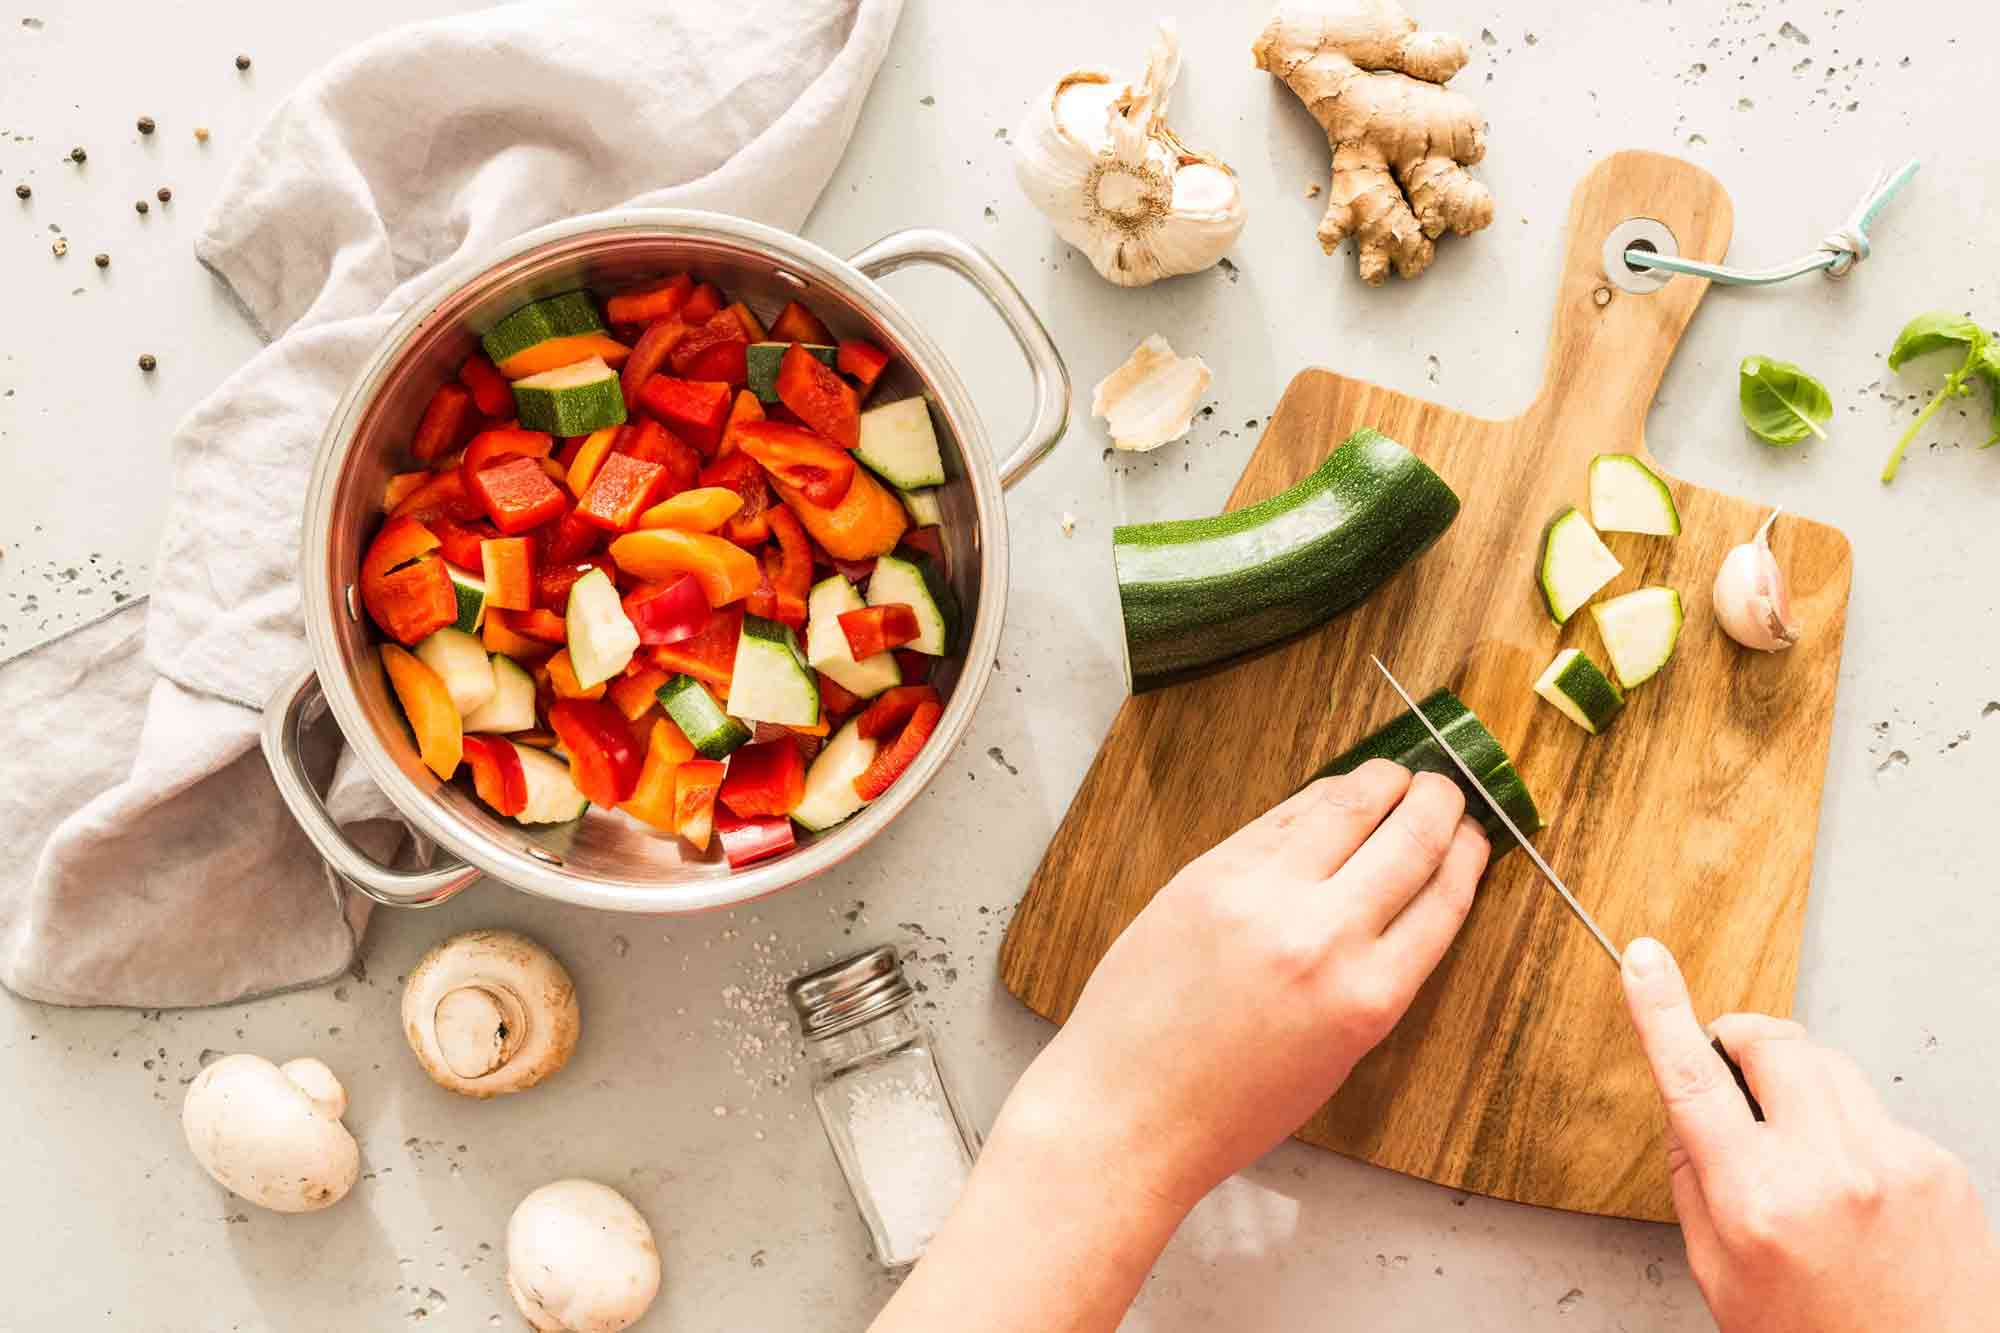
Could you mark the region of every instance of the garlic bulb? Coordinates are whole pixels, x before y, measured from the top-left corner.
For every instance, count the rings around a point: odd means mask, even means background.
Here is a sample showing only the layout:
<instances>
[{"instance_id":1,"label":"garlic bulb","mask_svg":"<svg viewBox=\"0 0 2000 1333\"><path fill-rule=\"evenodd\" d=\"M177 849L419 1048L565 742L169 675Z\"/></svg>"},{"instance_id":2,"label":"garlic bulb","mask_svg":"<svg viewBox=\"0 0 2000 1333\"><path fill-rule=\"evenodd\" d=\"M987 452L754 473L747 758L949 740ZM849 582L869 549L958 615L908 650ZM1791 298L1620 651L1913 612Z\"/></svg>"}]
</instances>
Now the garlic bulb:
<instances>
[{"instance_id":1,"label":"garlic bulb","mask_svg":"<svg viewBox=\"0 0 2000 1333\"><path fill-rule=\"evenodd\" d=\"M1212 380L1211 370L1200 357L1179 357L1164 337L1156 333L1147 337L1122 364L1094 386L1091 413L1105 420L1115 449L1146 452L1181 437L1189 430L1195 411Z\"/></svg>"},{"instance_id":2,"label":"garlic bulb","mask_svg":"<svg viewBox=\"0 0 2000 1333\"><path fill-rule=\"evenodd\" d=\"M1770 652L1786 649L1798 641L1802 627L1792 619L1787 583L1768 543L1768 532L1781 511L1775 508L1749 541L1733 548L1721 564L1713 588L1712 601L1715 614L1725 633L1745 647Z\"/></svg>"},{"instance_id":3,"label":"garlic bulb","mask_svg":"<svg viewBox=\"0 0 2000 1333\"><path fill-rule=\"evenodd\" d=\"M1172 19L1161 19L1142 80L1134 87L1101 70L1078 70L1065 76L1034 105L1016 138L1016 175L1029 200L1050 219L1061 237L1084 252L1101 276L1121 286L1138 286L1213 266L1240 234L1247 215L1234 173L1217 159L1187 148L1164 122L1168 99L1181 67L1178 34Z\"/></svg>"}]
</instances>

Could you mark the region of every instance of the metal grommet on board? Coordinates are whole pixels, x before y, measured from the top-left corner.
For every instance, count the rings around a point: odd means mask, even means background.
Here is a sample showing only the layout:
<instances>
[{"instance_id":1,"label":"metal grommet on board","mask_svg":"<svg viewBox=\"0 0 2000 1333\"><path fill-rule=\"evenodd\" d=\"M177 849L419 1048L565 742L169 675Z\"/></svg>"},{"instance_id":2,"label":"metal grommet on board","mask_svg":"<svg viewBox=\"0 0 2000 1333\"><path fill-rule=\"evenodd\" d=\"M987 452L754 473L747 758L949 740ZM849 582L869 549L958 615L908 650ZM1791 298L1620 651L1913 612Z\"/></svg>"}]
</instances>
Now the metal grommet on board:
<instances>
[{"instance_id":1,"label":"metal grommet on board","mask_svg":"<svg viewBox=\"0 0 2000 1333\"><path fill-rule=\"evenodd\" d=\"M1604 241L1602 256L1603 271L1610 282L1624 291L1635 294L1649 294L1662 288L1674 275L1663 270L1640 269L1632 267L1625 258L1627 249L1649 250L1667 256L1679 256L1676 238L1665 224L1651 218L1631 218L1613 228Z\"/></svg>"}]
</instances>

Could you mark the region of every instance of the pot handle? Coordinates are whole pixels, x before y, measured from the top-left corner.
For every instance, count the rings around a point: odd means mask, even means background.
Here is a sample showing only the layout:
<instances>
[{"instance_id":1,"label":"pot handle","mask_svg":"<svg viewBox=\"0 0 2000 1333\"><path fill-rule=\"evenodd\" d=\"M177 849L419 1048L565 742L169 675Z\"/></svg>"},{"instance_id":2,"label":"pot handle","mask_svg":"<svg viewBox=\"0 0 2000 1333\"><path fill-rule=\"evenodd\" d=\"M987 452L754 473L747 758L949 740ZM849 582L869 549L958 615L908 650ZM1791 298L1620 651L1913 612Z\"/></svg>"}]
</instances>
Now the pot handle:
<instances>
[{"instance_id":1,"label":"pot handle","mask_svg":"<svg viewBox=\"0 0 2000 1333\"><path fill-rule=\"evenodd\" d=\"M405 871L383 865L349 841L325 809L305 771L298 735L304 722L324 705L315 672L309 667L281 686L265 706L261 741L266 760L280 794L299 826L331 868L373 901L389 906L418 908L438 905L478 879L482 872L458 860L423 871Z\"/></svg>"},{"instance_id":2,"label":"pot handle","mask_svg":"<svg viewBox=\"0 0 2000 1333\"><path fill-rule=\"evenodd\" d=\"M933 264L951 271L975 287L1001 316L1026 358L1034 381L1034 413L1020 441L998 465L1002 487L1011 487L1054 447L1066 430L1071 392L1068 372L1048 332L1011 280L984 251L948 232L930 228L914 228L889 234L850 257L849 263L872 279L914 264Z\"/></svg>"}]
</instances>

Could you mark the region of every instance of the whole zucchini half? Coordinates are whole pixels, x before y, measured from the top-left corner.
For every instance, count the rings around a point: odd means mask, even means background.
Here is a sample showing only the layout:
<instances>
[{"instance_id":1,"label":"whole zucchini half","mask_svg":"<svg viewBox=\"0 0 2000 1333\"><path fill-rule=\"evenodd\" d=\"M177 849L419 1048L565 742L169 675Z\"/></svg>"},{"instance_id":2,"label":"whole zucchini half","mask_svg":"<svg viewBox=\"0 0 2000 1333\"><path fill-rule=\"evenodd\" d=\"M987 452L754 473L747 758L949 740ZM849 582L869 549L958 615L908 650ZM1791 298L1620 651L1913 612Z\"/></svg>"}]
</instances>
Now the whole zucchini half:
<instances>
[{"instance_id":1,"label":"whole zucchini half","mask_svg":"<svg viewBox=\"0 0 2000 1333\"><path fill-rule=\"evenodd\" d=\"M1544 825L1536 804L1505 750L1475 714L1449 690L1439 689L1425 698L1418 706L1524 833L1532 834ZM1415 772L1432 771L1448 777L1465 791L1468 813L1485 829L1497 855L1511 848L1513 841L1490 807L1471 786L1414 715L1407 711L1320 769L1312 779L1346 774L1372 758L1387 758Z\"/></svg>"},{"instance_id":2,"label":"whole zucchini half","mask_svg":"<svg viewBox=\"0 0 2000 1333\"><path fill-rule=\"evenodd\" d=\"M1185 679L1309 629L1357 603L1445 532L1459 512L1459 500L1447 484L1411 452L1374 429L1363 428L1338 445L1312 474L1285 492L1250 507L1213 517L1120 526L1113 530L1113 556L1121 604L1128 688L1135 694Z\"/></svg>"}]
</instances>

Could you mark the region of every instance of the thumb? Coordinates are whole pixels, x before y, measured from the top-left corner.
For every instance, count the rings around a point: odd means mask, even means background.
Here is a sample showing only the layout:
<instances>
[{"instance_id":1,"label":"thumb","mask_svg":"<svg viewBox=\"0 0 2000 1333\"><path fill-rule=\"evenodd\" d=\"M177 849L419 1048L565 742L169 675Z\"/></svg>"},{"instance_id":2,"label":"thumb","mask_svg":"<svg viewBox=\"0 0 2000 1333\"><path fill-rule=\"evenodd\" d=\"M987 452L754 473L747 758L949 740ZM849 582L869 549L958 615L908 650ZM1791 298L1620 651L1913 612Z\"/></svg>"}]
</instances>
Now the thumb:
<instances>
[{"instance_id":1,"label":"thumb","mask_svg":"<svg viewBox=\"0 0 2000 1333\"><path fill-rule=\"evenodd\" d=\"M1656 940L1642 937L1631 942L1624 952L1622 974L1628 1011L1662 1097L1669 1129L1699 1176L1726 1154L1730 1146L1755 1128L1755 1121L1729 1070L1696 1017L1682 973L1670 952Z\"/></svg>"}]
</instances>

